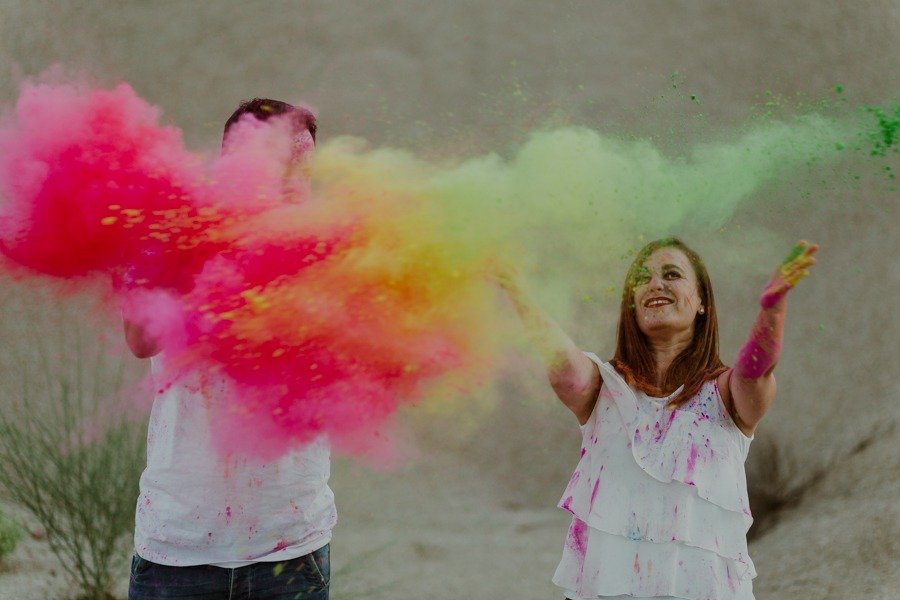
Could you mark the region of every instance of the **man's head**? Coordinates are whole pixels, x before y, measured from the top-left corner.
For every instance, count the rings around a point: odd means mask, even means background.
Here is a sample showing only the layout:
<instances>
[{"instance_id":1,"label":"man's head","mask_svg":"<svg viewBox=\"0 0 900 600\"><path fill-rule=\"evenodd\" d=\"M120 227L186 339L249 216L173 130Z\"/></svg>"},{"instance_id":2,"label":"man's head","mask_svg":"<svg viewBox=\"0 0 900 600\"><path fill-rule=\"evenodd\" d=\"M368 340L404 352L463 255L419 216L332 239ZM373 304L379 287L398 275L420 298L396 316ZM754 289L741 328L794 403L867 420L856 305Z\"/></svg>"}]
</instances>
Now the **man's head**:
<instances>
[{"instance_id":1,"label":"man's head","mask_svg":"<svg viewBox=\"0 0 900 600\"><path fill-rule=\"evenodd\" d=\"M242 102L225 123L223 135L223 146L228 137L231 127L240 121L245 115L250 114L260 121L266 121L274 117L289 119L293 132L293 145L295 158L314 147L316 139L317 125L315 116L309 109L292 105L282 101L264 98L255 98L251 100Z\"/></svg>"}]
</instances>

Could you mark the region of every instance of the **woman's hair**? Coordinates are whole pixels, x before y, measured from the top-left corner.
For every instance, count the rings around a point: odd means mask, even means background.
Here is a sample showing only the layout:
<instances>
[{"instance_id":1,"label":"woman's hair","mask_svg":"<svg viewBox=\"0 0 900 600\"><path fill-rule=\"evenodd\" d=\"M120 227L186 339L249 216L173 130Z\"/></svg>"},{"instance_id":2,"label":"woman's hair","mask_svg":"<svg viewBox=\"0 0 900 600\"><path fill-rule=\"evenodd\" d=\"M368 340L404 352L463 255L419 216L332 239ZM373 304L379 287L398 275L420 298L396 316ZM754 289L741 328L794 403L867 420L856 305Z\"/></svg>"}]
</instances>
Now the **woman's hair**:
<instances>
[{"instance_id":1,"label":"woman's hair","mask_svg":"<svg viewBox=\"0 0 900 600\"><path fill-rule=\"evenodd\" d=\"M699 255L674 236L651 242L641 249L628 270L623 289L617 335L616 351L611 364L621 373L628 384L652 396L665 396L684 383L684 389L671 403L677 406L694 396L705 382L716 377L727 369L719 357L717 314L712 287L707 270ZM682 251L688 258L695 272L701 302L706 312L696 315L693 336L690 345L675 358L666 372L661 386L655 386L656 366L652 349L647 338L638 326L634 296L639 271L653 252L662 248L674 248Z\"/></svg>"}]
</instances>

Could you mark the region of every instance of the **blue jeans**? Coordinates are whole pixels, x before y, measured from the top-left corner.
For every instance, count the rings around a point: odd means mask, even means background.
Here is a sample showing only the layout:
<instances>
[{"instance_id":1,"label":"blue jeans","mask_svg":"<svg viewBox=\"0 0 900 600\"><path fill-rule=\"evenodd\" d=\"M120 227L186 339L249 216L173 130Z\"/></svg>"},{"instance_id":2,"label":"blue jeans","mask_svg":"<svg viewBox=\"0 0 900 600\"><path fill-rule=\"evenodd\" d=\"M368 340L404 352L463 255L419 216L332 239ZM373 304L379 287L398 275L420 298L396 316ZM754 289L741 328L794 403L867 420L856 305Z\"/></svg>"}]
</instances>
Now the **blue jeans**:
<instances>
[{"instance_id":1,"label":"blue jeans","mask_svg":"<svg viewBox=\"0 0 900 600\"><path fill-rule=\"evenodd\" d=\"M330 545L326 546L311 553L292 560L280 562L261 562L232 569L207 565L176 567L157 564L135 555L132 562L128 600L166 600L170 599L213 600L328 600L330 572Z\"/></svg>"}]
</instances>

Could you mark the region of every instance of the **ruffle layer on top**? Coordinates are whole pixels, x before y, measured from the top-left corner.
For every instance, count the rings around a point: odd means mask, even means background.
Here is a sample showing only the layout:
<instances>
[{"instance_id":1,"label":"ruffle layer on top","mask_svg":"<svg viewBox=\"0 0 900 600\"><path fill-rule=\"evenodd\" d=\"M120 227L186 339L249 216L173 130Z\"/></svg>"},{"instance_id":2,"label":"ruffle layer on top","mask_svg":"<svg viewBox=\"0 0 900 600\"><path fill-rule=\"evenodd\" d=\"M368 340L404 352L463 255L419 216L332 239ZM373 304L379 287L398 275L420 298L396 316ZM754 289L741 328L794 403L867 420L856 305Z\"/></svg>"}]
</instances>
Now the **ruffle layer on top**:
<instances>
[{"instance_id":1,"label":"ruffle layer on top","mask_svg":"<svg viewBox=\"0 0 900 600\"><path fill-rule=\"evenodd\" d=\"M662 544L625 538L584 526L581 533L585 550L583 571L579 567L581 557L567 544L564 551L564 557L554 577L554 583L567 590L569 595L578 599L595 599L599 597L624 595L639 598L670 597L709 600L753 600L752 579L742 579L735 571L736 562L723 559L715 553L678 543Z\"/></svg>"},{"instance_id":2,"label":"ruffle layer on top","mask_svg":"<svg viewBox=\"0 0 900 600\"><path fill-rule=\"evenodd\" d=\"M588 354L600 367L603 380L602 391L589 421L583 427L583 455L559 504L583 523L580 527L574 520L564 556L553 582L584 597L625 594L654 596L669 595L687 598L752 598L751 580L757 574L747 552L746 533L752 521L748 505L744 464L751 439L744 436L732 421L721 402L715 381L707 382L694 398L673 411L665 407L670 398L656 399L631 389L611 366ZM622 560L630 556L626 569L633 577L622 575ZM637 562L652 561L653 567L638 569Z\"/></svg>"}]
</instances>

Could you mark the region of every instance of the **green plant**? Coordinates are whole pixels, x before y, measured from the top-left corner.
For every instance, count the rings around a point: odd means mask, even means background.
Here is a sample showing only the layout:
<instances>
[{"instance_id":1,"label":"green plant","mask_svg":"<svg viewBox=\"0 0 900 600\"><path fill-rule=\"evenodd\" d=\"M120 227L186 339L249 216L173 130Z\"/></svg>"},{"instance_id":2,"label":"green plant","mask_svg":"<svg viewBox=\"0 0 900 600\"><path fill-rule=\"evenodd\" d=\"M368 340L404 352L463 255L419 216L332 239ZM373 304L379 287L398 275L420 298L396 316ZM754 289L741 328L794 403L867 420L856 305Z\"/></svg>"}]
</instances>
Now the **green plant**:
<instances>
[{"instance_id":1,"label":"green plant","mask_svg":"<svg viewBox=\"0 0 900 600\"><path fill-rule=\"evenodd\" d=\"M100 341L100 331L72 308L67 311L48 302L35 302L27 297L17 303L5 300L1 332L4 340L24 340L5 355L0 367L0 485L14 502L30 510L46 530L48 544L77 585L80 599L108 598L112 576L128 554L120 543L133 529L134 505L145 452L145 424L131 420L119 399L127 373L127 362Z\"/></svg>"},{"instance_id":2,"label":"green plant","mask_svg":"<svg viewBox=\"0 0 900 600\"><path fill-rule=\"evenodd\" d=\"M22 529L20 525L12 520L0 510L0 563L13 552L22 536Z\"/></svg>"}]
</instances>

